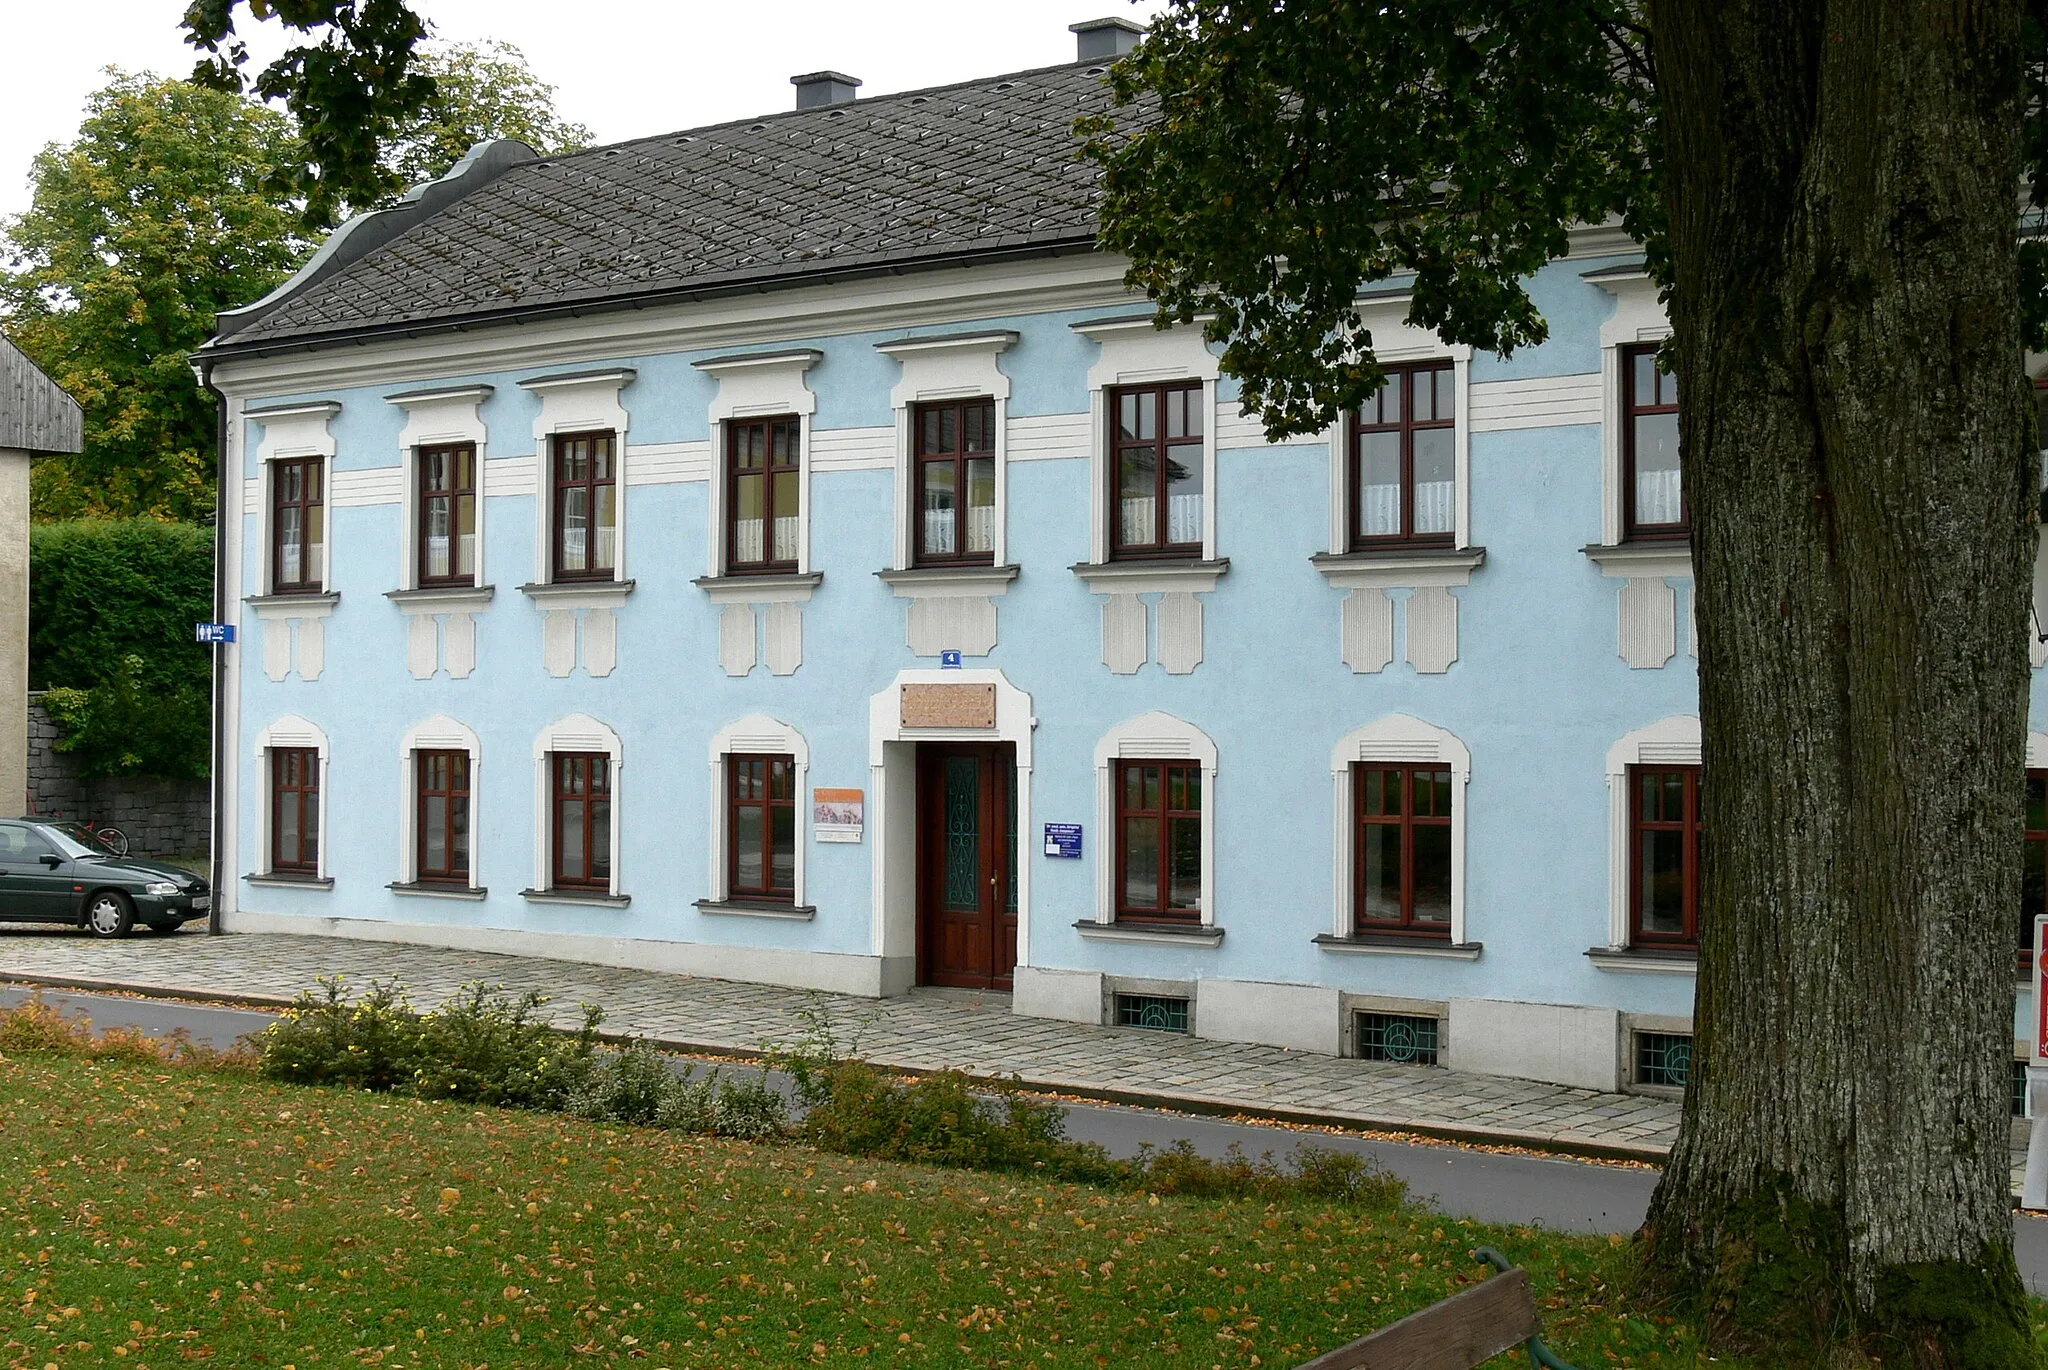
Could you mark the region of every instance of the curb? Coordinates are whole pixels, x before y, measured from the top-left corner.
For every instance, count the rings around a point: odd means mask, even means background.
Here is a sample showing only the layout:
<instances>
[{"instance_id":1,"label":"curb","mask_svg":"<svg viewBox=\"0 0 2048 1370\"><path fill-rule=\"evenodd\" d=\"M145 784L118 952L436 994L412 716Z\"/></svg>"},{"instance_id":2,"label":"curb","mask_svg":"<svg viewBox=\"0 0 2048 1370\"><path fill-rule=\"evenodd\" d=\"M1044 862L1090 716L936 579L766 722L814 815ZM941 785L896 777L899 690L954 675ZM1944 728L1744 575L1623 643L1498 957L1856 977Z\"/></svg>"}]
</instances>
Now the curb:
<instances>
[{"instance_id":1,"label":"curb","mask_svg":"<svg viewBox=\"0 0 2048 1370\"><path fill-rule=\"evenodd\" d=\"M1419 1142L1511 1147L1560 1157L1662 1165L1669 1149L1655 1144L1607 1143L1518 1130L1421 1123L1343 1112L1267 1106L1204 1095L1183 1095L1101 1086L1057 1079L960 1071L968 1080L994 1088L1017 1085L1030 1092L1173 1114L1332 1128L1342 1132L1388 1134L1395 1140L1409 1137ZM0 983L85 992L112 992L136 997L268 1010L289 1007L294 998L0 970ZM758 1061L763 1054L758 1049L660 1036L638 1036L638 1040L674 1051L732 1061ZM930 1076L941 1071L868 1057L871 1065L904 1076ZM599 1039L616 1044L636 1039L636 1034L599 1032Z\"/></svg>"}]
</instances>

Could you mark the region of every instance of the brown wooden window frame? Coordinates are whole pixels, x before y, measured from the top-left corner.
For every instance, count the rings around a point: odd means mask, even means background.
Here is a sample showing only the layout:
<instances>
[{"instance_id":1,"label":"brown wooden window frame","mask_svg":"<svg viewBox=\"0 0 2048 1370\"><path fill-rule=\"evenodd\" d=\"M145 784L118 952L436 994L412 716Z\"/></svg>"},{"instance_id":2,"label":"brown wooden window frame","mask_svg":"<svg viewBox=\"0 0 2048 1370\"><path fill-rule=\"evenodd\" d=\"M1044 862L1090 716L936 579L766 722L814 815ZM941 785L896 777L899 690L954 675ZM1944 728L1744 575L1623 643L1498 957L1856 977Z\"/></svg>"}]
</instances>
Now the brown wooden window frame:
<instances>
[{"instance_id":1,"label":"brown wooden window frame","mask_svg":"<svg viewBox=\"0 0 2048 1370\"><path fill-rule=\"evenodd\" d=\"M1447 834L1454 833L1454 810L1458 802L1456 773L1442 761L1411 763L1362 760L1353 766L1352 786L1353 820L1353 927L1355 933L1390 934L1448 941L1453 929L1450 911L1442 921L1418 920L1415 915L1416 830L1423 827L1443 829ZM1367 918L1367 828L1392 826L1400 829L1401 911L1397 920ZM1396 814L1371 814L1367 803L1368 773L1399 774L1401 811ZM1423 774L1444 776L1447 806L1443 814L1418 814L1416 777ZM1446 887L1456 878L1455 851L1451 851Z\"/></svg>"},{"instance_id":2,"label":"brown wooden window frame","mask_svg":"<svg viewBox=\"0 0 2048 1370\"><path fill-rule=\"evenodd\" d=\"M416 574L418 587L470 587L476 584L474 557L468 570L460 570L462 527L460 516L464 503L468 507L473 535L480 538L481 531L477 521L477 451L474 442L424 445L416 453ZM429 573L430 514L436 504L446 504L448 513L450 571L442 576ZM450 459L451 485L441 491L430 487L431 458L445 456ZM461 478L466 457L466 481Z\"/></svg>"},{"instance_id":3,"label":"brown wooden window frame","mask_svg":"<svg viewBox=\"0 0 2048 1370\"><path fill-rule=\"evenodd\" d=\"M736 901L793 904L796 896L795 879L798 834L797 758L787 753L734 753L725 758L727 819L727 898ZM762 884L747 887L741 883L740 840L742 810L753 808L762 810ZM785 888L774 883L774 816L779 809L788 811L791 837L791 883ZM765 766L763 794L759 797L745 796L748 767ZM779 767L786 789L786 798L774 798L774 778Z\"/></svg>"},{"instance_id":4,"label":"brown wooden window frame","mask_svg":"<svg viewBox=\"0 0 2048 1370\"><path fill-rule=\"evenodd\" d=\"M617 818L612 785L613 760L607 752L547 752L550 803L549 826L550 845L549 858L550 889L609 893L613 874L611 837ZM566 803L579 799L583 802L582 841L586 869L594 871L601 856L604 868L603 875L567 876L563 868L563 816ZM604 828L605 839L601 846L592 843L594 800L601 797L605 802L607 818ZM579 794L565 789L565 762L585 767L585 789Z\"/></svg>"},{"instance_id":5,"label":"brown wooden window frame","mask_svg":"<svg viewBox=\"0 0 2048 1370\"><path fill-rule=\"evenodd\" d=\"M1682 491L1680 498L1681 519L1676 523L1642 524L1637 520L1636 421L1639 417L1678 413L1677 376L1654 365L1660 348L1658 344L1629 344L1620 348L1622 419L1621 447L1622 457L1622 531L1624 541L1678 539L1690 536L1689 510L1685 508ZM1651 357L1655 402L1643 404L1637 395L1635 378L1636 360L1645 356ZM1668 385L1672 395L1668 402L1662 398Z\"/></svg>"},{"instance_id":6,"label":"brown wooden window frame","mask_svg":"<svg viewBox=\"0 0 2048 1370\"><path fill-rule=\"evenodd\" d=\"M319 749L308 747L274 747L269 749L270 787L270 872L302 876L317 876L320 838L321 771ZM283 850L284 826L281 820L288 804L297 810L298 850L288 854ZM287 780L288 761L297 761L300 780Z\"/></svg>"},{"instance_id":7,"label":"brown wooden window frame","mask_svg":"<svg viewBox=\"0 0 2048 1370\"><path fill-rule=\"evenodd\" d=\"M974 461L989 462L992 486L996 480L996 407L991 397L919 403L911 411L913 467L911 499L911 538L913 566L993 565L994 557L993 537L989 550L966 552L969 507L967 501L969 465ZM955 496L955 552L933 553L925 545L925 485L928 471L937 466L951 466ZM953 451L926 451L926 418L947 411L953 411L956 440ZM970 449L967 444L968 410L983 410L986 414L986 449Z\"/></svg>"},{"instance_id":8,"label":"brown wooden window frame","mask_svg":"<svg viewBox=\"0 0 2048 1370\"><path fill-rule=\"evenodd\" d=\"M2032 921L2034 912L2048 912L2048 900L2041 908L2030 911L2024 901L2028 867L2038 850L2044 872L2048 874L2048 793L2044 793L2042 820L2044 826L2036 826L2032 791L2037 784L2048 792L2048 770L2028 769L2025 774L2027 793L2023 808L2023 828L2028 862L2023 862L2018 959L2023 974L2032 968Z\"/></svg>"},{"instance_id":9,"label":"brown wooden window frame","mask_svg":"<svg viewBox=\"0 0 2048 1370\"><path fill-rule=\"evenodd\" d=\"M604 429L552 434L550 441L549 481L550 491L550 583L613 581L616 577L619 518L619 444L616 430ZM577 489L584 492L588 520L585 530L585 567L565 568L565 495ZM610 488L613 532L611 565L595 566L599 526L596 516L599 490ZM563 478L564 447L575 442L593 443L588 476L577 481ZM596 443L609 444L609 477L598 477L599 462Z\"/></svg>"},{"instance_id":10,"label":"brown wooden window frame","mask_svg":"<svg viewBox=\"0 0 2048 1370\"><path fill-rule=\"evenodd\" d=\"M1628 809L1630 946L1697 951L1700 922L1701 767L1696 764L1641 764L1629 767L1626 776ZM1682 849L1683 910L1686 929L1683 935L1645 931L1643 903L1643 834L1658 831L1678 831L1685 834ZM1676 774L1685 776L1682 816L1679 820L1651 820L1643 818L1642 781L1645 776Z\"/></svg>"},{"instance_id":11,"label":"brown wooden window frame","mask_svg":"<svg viewBox=\"0 0 2048 1370\"><path fill-rule=\"evenodd\" d=\"M1349 458L1346 479L1348 546L1355 551L1387 547L1454 547L1456 532L1457 433L1454 361L1447 359L1384 366L1388 384L1401 386L1400 418L1392 423L1366 422L1366 409L1353 410L1349 427ZM1401 445L1400 495L1402 507L1402 528L1399 533L1369 535L1363 530L1360 506L1364 489L1359 470L1364 435L1385 432L1398 433ZM1453 498L1452 528L1442 532L1415 534L1415 433L1447 430L1452 434ZM1449 418L1416 421L1412 379L1419 375L1432 375L1432 397L1440 384L1448 393Z\"/></svg>"},{"instance_id":12,"label":"brown wooden window frame","mask_svg":"<svg viewBox=\"0 0 2048 1370\"><path fill-rule=\"evenodd\" d=\"M1200 527L1193 542L1169 542L1171 525L1169 463L1175 449L1192 449L1195 469L1203 475L1201 496L1205 502L1215 497L1207 478L1207 403L1204 383L1198 380L1111 387L1106 392L1106 439L1108 443L1108 547L1110 560L1200 559L1205 545ZM1121 466L1124 453L1148 449L1154 453L1154 541L1128 544L1123 539ZM1154 439L1120 439L1121 400L1133 396L1145 396L1154 406ZM1204 431L1179 438L1167 437L1166 395L1191 392L1198 400L1190 412L1200 415ZM1206 526L1206 503L1202 523Z\"/></svg>"},{"instance_id":13,"label":"brown wooden window frame","mask_svg":"<svg viewBox=\"0 0 2048 1370\"><path fill-rule=\"evenodd\" d=\"M803 421L799 415L787 414L724 421L724 570L727 575L791 574L800 570L800 555L778 560L773 556L777 515L775 496L776 476L793 473L798 507L793 517L802 518ZM742 477L758 475L762 481L762 559L747 561L739 559L739 490ZM763 431L764 466L741 471L738 456L741 433L756 429ZM791 454L786 462L777 462L774 453L775 429L785 424L792 433Z\"/></svg>"},{"instance_id":14,"label":"brown wooden window frame","mask_svg":"<svg viewBox=\"0 0 2048 1370\"><path fill-rule=\"evenodd\" d=\"M300 458L282 458L270 462L271 498L271 592L275 594L317 594L325 588L327 525L324 502L326 458L315 456ZM302 579L285 580L284 563L288 544L284 529L286 510L299 510L297 548ZM299 474L299 499L286 499L285 471L296 470ZM316 545L319 549L319 567L306 579ZM321 534L316 544L308 529L317 517Z\"/></svg>"},{"instance_id":15,"label":"brown wooden window frame","mask_svg":"<svg viewBox=\"0 0 2048 1370\"><path fill-rule=\"evenodd\" d=\"M1117 921L1193 924L1202 921L1204 908L1178 909L1169 906L1175 850L1173 838L1175 820L1192 820L1196 846L1195 860L1198 873L1202 866L1201 843L1205 840L1201 805L1207 802L1208 778L1199 759L1129 758L1113 762L1112 777L1115 818L1115 864L1113 876L1113 904ZM1156 903L1149 907L1135 907L1127 902L1127 842L1129 819L1152 819L1158 822L1158 874ZM1132 808L1128 802L1127 778L1132 770L1159 768L1159 806ZM1173 772L1180 772L1193 779L1196 807L1172 807ZM1198 900L1206 903L1208 893L1197 876Z\"/></svg>"},{"instance_id":16,"label":"brown wooden window frame","mask_svg":"<svg viewBox=\"0 0 2048 1370\"><path fill-rule=\"evenodd\" d=\"M418 749L414 754L415 806L415 879L417 883L470 887L472 879L470 840L473 834L471 756L467 749ZM446 805L448 832L443 835L447 864L437 870L428 866L428 806L433 799L441 799ZM462 852L459 868L453 861L455 816L459 804L461 812ZM433 773L436 761L448 762L447 782L437 783Z\"/></svg>"}]
</instances>

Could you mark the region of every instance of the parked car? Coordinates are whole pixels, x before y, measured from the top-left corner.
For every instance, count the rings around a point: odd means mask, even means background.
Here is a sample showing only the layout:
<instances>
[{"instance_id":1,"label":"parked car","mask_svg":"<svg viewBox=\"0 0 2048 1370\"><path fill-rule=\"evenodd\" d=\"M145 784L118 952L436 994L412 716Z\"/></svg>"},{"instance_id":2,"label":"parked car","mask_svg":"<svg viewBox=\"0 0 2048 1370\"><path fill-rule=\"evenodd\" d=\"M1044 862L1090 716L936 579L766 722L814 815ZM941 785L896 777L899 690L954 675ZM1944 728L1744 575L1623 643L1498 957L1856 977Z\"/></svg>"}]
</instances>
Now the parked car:
<instances>
[{"instance_id":1,"label":"parked car","mask_svg":"<svg viewBox=\"0 0 2048 1370\"><path fill-rule=\"evenodd\" d=\"M0 819L0 921L57 922L83 927L99 938L120 938L138 924L160 932L176 931L184 922L206 917L212 901L208 881L185 869L136 857L116 857L97 842L90 831L76 823Z\"/></svg>"}]
</instances>

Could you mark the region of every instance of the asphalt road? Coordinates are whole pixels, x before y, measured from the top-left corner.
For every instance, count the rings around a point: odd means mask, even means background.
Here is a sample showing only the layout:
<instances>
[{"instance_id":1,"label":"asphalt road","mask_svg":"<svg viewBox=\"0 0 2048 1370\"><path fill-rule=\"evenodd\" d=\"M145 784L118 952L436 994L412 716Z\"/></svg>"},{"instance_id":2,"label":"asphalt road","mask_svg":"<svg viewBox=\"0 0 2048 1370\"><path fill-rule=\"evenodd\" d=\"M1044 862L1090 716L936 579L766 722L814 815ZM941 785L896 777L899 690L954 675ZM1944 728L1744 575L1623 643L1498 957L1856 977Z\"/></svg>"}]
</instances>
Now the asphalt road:
<instances>
[{"instance_id":1,"label":"asphalt road","mask_svg":"<svg viewBox=\"0 0 2048 1370\"><path fill-rule=\"evenodd\" d=\"M1393 1142L1108 1105L1066 1104L1068 1134L1127 1156L1146 1143L1159 1148L1184 1138L1205 1154L1219 1156L1234 1143L1253 1156L1269 1152L1281 1158L1302 1141L1365 1154L1408 1182L1414 1195L1449 1216L1597 1234L1630 1233L1641 1223L1659 1172L1651 1169L1435 1144ZM99 1027L128 1026L156 1035L183 1029L198 1041L223 1048L275 1017L262 1011L53 990L43 996L66 1012L85 1014ZM2021 1272L2031 1291L2048 1297L2048 1219L2015 1215L2016 1248ZM0 1007L18 1004L35 991L0 985ZM737 1075L758 1069L740 1062L717 1067Z\"/></svg>"}]
</instances>

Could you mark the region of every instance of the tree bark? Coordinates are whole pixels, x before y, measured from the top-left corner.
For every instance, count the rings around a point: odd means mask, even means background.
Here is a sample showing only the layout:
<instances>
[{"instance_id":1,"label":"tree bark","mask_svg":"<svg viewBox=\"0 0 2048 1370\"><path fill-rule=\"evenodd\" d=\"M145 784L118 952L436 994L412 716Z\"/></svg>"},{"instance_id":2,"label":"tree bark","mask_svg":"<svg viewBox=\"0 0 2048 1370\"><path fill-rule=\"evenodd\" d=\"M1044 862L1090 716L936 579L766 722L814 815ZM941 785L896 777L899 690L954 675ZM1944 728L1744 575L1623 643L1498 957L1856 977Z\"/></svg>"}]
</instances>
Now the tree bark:
<instances>
[{"instance_id":1,"label":"tree bark","mask_svg":"<svg viewBox=\"0 0 2048 1370\"><path fill-rule=\"evenodd\" d=\"M1697 594L1706 835L1693 1071L1681 1133L1642 1234L1652 1276L1702 1299L1722 1344L1857 1343L1894 1363L1941 1367L2037 1366L2012 1250L2007 1118L2028 683L2026 640L2036 481L2022 359L2015 256L2021 132L2019 5L1975 0L1848 4L1809 0L1651 0L1674 286L1671 299Z\"/></svg>"}]
</instances>

